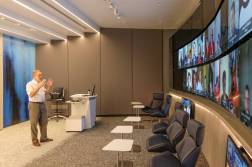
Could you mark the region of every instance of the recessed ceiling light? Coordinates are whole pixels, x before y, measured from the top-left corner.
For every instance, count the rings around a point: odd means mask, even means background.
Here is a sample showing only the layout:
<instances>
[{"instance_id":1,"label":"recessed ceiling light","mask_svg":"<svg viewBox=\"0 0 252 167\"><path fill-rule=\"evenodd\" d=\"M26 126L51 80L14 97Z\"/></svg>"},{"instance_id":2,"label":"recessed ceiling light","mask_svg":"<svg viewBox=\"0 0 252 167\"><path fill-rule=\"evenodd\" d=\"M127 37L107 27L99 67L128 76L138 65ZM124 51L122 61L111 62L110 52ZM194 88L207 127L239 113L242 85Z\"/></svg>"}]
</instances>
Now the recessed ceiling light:
<instances>
[{"instance_id":1,"label":"recessed ceiling light","mask_svg":"<svg viewBox=\"0 0 252 167\"><path fill-rule=\"evenodd\" d=\"M14 32L10 30L0 27L0 30L13 34L18 35L16 36L21 36L26 38L31 39L31 40L41 42L39 43L49 44L49 42L47 41L41 40L30 36L26 35L16 32Z\"/></svg>"},{"instance_id":2,"label":"recessed ceiling light","mask_svg":"<svg viewBox=\"0 0 252 167\"><path fill-rule=\"evenodd\" d=\"M13 20L19 23L27 26L28 27L32 28L33 30L37 30L45 33L55 37L63 40L67 40L66 38L53 32L51 32L51 31L44 28L42 28L36 25L33 25L31 22L30 24L22 20L15 17L16 16L11 16L0 12L0 16L1 15L5 17L11 19L9 20Z\"/></svg>"},{"instance_id":3,"label":"recessed ceiling light","mask_svg":"<svg viewBox=\"0 0 252 167\"><path fill-rule=\"evenodd\" d=\"M83 34L76 31L69 27L65 25L64 25L56 20L52 18L41 12L40 12L24 3L19 0L12 0L12 1L25 8L45 18L64 28L79 36L83 37Z\"/></svg>"},{"instance_id":4,"label":"recessed ceiling light","mask_svg":"<svg viewBox=\"0 0 252 167\"><path fill-rule=\"evenodd\" d=\"M68 12L77 19L81 22L85 24L96 32L99 33L99 31L95 28L90 25L85 21L81 18L68 9L57 1L56 0L52 0L54 3Z\"/></svg>"}]
</instances>

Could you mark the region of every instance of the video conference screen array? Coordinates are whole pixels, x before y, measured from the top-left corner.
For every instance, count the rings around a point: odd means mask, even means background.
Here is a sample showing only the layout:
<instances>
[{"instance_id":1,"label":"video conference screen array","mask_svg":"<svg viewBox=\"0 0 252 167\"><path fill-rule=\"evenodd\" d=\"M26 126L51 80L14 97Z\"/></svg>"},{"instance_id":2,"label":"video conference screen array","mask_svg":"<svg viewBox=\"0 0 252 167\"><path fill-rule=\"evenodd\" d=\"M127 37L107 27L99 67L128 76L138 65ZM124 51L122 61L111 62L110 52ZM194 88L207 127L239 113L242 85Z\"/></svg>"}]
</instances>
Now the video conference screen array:
<instances>
[{"instance_id":1,"label":"video conference screen array","mask_svg":"<svg viewBox=\"0 0 252 167\"><path fill-rule=\"evenodd\" d=\"M236 49L227 55L211 63L196 67L190 68L184 70L183 83L183 90L199 95L204 96L210 99L224 107L228 111L241 120L248 127L252 128L252 63L252 38L241 45Z\"/></svg>"},{"instance_id":2,"label":"video conference screen array","mask_svg":"<svg viewBox=\"0 0 252 167\"><path fill-rule=\"evenodd\" d=\"M183 47L178 50L178 68L184 68L204 63L216 58L239 41L252 31L252 0L225 0L222 5L215 17L206 29L202 33L189 43Z\"/></svg>"}]
</instances>

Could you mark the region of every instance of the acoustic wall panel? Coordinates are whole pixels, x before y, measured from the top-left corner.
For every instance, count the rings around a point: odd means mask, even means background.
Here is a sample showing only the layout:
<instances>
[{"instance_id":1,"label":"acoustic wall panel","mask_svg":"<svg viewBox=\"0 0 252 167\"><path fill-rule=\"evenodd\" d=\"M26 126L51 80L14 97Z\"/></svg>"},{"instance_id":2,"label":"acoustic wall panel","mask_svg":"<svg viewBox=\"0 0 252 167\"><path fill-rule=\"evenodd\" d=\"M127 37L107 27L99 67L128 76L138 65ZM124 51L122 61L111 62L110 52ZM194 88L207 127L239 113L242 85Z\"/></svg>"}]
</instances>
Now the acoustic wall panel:
<instances>
[{"instance_id":1,"label":"acoustic wall panel","mask_svg":"<svg viewBox=\"0 0 252 167\"><path fill-rule=\"evenodd\" d=\"M163 92L163 75L162 77L163 71L163 35L162 30L133 30L133 44L132 42L133 50L133 99L136 100L142 101L143 103L148 105L152 98L152 92Z\"/></svg>"},{"instance_id":2,"label":"acoustic wall panel","mask_svg":"<svg viewBox=\"0 0 252 167\"><path fill-rule=\"evenodd\" d=\"M131 113L130 103L132 96L132 62L131 51L132 53L131 46L131 31L122 29L102 29L101 34L101 114L106 115L120 115L127 114Z\"/></svg>"},{"instance_id":3,"label":"acoustic wall panel","mask_svg":"<svg viewBox=\"0 0 252 167\"><path fill-rule=\"evenodd\" d=\"M133 95L133 91L148 104L152 96L152 92L157 91L162 91L162 30L143 30L121 29L111 29L103 28L100 34L85 34L84 38L71 37L66 41L62 41L54 42L48 45L39 45L37 48L37 68L41 69L44 73L46 78L51 77L54 81L56 86L63 86L67 88L68 96L75 93L84 93L90 88L93 83L96 85L96 93L98 94L97 103L97 115L117 115L132 114L130 103L134 99Z\"/></svg>"},{"instance_id":4,"label":"acoustic wall panel","mask_svg":"<svg viewBox=\"0 0 252 167\"><path fill-rule=\"evenodd\" d=\"M68 97L68 58L67 41L52 41L51 44L45 45L38 45L36 51L36 68L41 70L45 78L49 78L53 79L54 83L54 87L64 87L66 90L66 97Z\"/></svg>"},{"instance_id":5,"label":"acoustic wall panel","mask_svg":"<svg viewBox=\"0 0 252 167\"><path fill-rule=\"evenodd\" d=\"M100 36L101 35L92 33L93 34L85 34L85 38L80 38L72 37L74 38L69 38L68 42L69 54L69 94L83 93L87 93L88 89L91 89L94 84L95 86L95 94L97 94L97 114L100 114L100 58Z\"/></svg>"},{"instance_id":6,"label":"acoustic wall panel","mask_svg":"<svg viewBox=\"0 0 252 167\"><path fill-rule=\"evenodd\" d=\"M4 96L4 102L3 123L4 127L5 127L24 121L28 120L28 97L26 93L26 83L32 79L32 72L35 67L35 44L23 40L8 36L4 35L3 38L3 78L4 92L3 90Z\"/></svg>"}]
</instances>

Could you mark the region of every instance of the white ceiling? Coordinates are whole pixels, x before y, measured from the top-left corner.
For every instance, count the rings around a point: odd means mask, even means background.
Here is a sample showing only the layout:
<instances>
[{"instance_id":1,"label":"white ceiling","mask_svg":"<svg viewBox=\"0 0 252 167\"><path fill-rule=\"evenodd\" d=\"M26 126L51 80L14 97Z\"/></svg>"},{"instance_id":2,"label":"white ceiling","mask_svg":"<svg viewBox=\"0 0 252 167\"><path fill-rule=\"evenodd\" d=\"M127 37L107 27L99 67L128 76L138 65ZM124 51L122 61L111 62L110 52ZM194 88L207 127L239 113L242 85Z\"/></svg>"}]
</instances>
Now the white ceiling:
<instances>
[{"instance_id":1,"label":"white ceiling","mask_svg":"<svg viewBox=\"0 0 252 167\"><path fill-rule=\"evenodd\" d=\"M0 32L2 32L20 37L21 36L34 42L39 43L45 43L51 40L62 40L67 38L67 36L79 36L83 35L83 32L95 32L99 31L100 27L113 28L127 28L150 29L176 29L182 25L192 14L199 5L199 0L0 0ZM112 1L114 8L116 8L120 16L120 20L114 14L114 10L108 6Z\"/></svg>"},{"instance_id":2,"label":"white ceiling","mask_svg":"<svg viewBox=\"0 0 252 167\"><path fill-rule=\"evenodd\" d=\"M133 28L156 29L175 29L182 25L191 15L199 5L199 0L112 0L113 4L117 7L121 16L121 19L117 19L114 15L112 9L110 9L106 0L58 0L61 1L66 1L71 2L74 6L82 11L84 11L87 16L96 22L99 26L103 27L124 28Z\"/></svg>"}]
</instances>

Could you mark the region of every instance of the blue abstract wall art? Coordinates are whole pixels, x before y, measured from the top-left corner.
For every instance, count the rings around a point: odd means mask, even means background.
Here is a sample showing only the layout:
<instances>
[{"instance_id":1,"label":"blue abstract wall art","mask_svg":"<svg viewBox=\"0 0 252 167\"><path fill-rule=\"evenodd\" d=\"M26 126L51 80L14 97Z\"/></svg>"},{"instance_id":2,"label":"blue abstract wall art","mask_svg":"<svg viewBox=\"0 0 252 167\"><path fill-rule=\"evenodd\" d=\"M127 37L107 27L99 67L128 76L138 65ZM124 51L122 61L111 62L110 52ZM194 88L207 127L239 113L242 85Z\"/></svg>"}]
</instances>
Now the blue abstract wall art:
<instances>
[{"instance_id":1,"label":"blue abstract wall art","mask_svg":"<svg viewBox=\"0 0 252 167\"><path fill-rule=\"evenodd\" d=\"M3 35L3 76L4 84L3 89L4 99L4 103L3 122L5 127L21 122L28 120L28 98L26 94L26 90L25 89L26 83L32 79L32 72L35 68L35 44L30 42L25 41L11 36Z\"/></svg>"}]
</instances>

